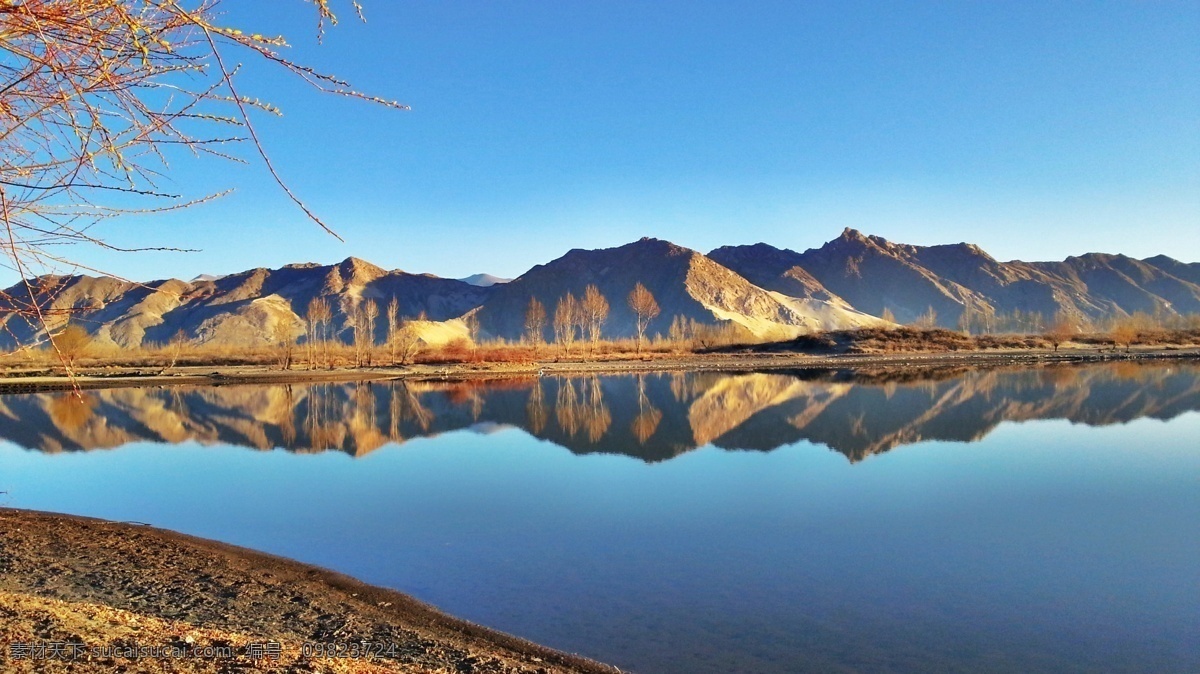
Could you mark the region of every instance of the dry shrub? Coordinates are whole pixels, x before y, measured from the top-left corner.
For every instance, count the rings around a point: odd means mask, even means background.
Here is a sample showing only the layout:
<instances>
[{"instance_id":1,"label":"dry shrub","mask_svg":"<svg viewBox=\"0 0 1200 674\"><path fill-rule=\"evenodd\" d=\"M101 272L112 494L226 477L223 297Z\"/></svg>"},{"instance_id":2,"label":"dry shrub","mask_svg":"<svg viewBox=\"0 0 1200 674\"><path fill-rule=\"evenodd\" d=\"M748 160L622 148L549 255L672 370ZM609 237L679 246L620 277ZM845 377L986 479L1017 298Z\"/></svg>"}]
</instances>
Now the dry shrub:
<instances>
[{"instance_id":1,"label":"dry shrub","mask_svg":"<svg viewBox=\"0 0 1200 674\"><path fill-rule=\"evenodd\" d=\"M933 329L923 329L903 326L895 329L871 328L833 333L840 343L846 340L850 342L846 350L852 353L892 352L903 351L955 351L973 348L973 340L960 332L937 328Z\"/></svg>"},{"instance_id":2,"label":"dry shrub","mask_svg":"<svg viewBox=\"0 0 1200 674\"><path fill-rule=\"evenodd\" d=\"M478 360L483 362L502 363L531 363L536 361L535 348L529 345L488 344L478 348L477 353ZM546 351L543 349L536 349L539 353Z\"/></svg>"},{"instance_id":3,"label":"dry shrub","mask_svg":"<svg viewBox=\"0 0 1200 674\"><path fill-rule=\"evenodd\" d=\"M415 361L419 363L437 364L448 363L461 363L471 361L474 349L473 344L465 338L458 338L438 347L433 347L418 355Z\"/></svg>"},{"instance_id":4,"label":"dry shrub","mask_svg":"<svg viewBox=\"0 0 1200 674\"><path fill-rule=\"evenodd\" d=\"M985 349L1037 349L1050 348L1054 345L1049 339L1033 335L1009 335L982 335L974 338L976 348Z\"/></svg>"},{"instance_id":5,"label":"dry shrub","mask_svg":"<svg viewBox=\"0 0 1200 674\"><path fill-rule=\"evenodd\" d=\"M770 352L837 353L949 352L984 349L1029 349L1046 347L1047 343L1042 337L1027 335L987 335L972 337L959 332L940 328L924 329L907 326L886 328L868 328L803 335L790 340L751 346L749 350Z\"/></svg>"}]
</instances>

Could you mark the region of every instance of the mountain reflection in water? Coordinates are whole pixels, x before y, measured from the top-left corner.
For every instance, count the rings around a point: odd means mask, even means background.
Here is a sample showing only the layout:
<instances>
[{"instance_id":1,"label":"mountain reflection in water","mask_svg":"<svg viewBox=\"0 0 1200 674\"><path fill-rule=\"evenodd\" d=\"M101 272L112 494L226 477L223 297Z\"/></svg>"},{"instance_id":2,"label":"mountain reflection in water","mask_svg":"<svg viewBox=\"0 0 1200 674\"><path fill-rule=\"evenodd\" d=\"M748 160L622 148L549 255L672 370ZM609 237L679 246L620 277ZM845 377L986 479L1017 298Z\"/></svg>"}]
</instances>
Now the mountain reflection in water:
<instances>
[{"instance_id":1,"label":"mountain reflection in water","mask_svg":"<svg viewBox=\"0 0 1200 674\"><path fill-rule=\"evenodd\" d=\"M0 395L0 438L30 449L48 452L102 449L137 442L222 444L300 452L339 450L358 457L388 444L464 429L486 432L497 427L515 427L578 453L624 454L649 462L666 460L707 444L727 449L768 451L801 441L823 444L855 461L901 446L926 440L973 441L981 439L1001 422L1057 418L1090 425L1121 423L1144 417L1168 419L1200 407L1200 365L1122 363L1088 367L1054 366L1030 369L976 370L900 375L868 375L843 372L763 373L668 373L447 382L406 381L113 389L87 392L82 399L63 393Z\"/></svg>"}]
</instances>

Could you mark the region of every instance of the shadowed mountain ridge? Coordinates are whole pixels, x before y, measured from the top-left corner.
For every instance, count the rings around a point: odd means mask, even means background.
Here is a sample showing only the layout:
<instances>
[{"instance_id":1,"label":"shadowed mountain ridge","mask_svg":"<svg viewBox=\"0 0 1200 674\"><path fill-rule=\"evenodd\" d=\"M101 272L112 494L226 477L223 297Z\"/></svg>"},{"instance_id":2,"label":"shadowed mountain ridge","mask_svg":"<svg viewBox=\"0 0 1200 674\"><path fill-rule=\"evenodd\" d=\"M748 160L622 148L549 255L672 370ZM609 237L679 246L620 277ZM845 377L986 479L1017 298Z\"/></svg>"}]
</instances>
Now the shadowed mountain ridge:
<instances>
[{"instance_id":1,"label":"shadowed mountain ridge","mask_svg":"<svg viewBox=\"0 0 1200 674\"><path fill-rule=\"evenodd\" d=\"M596 250L576 249L553 261L535 267L513 281L496 288L477 314L483 332L491 336L517 340L526 334L525 317L532 298L544 305L548 317L544 338L552 336L551 324L558 301L568 293L581 298L587 285L595 285L608 302L611 309L603 330L607 337L625 338L635 336L635 315L626 298L639 282L652 293L661 313L648 324L647 335L665 334L676 317L710 326L728 320L756 336L784 338L804 332L881 324L876 318L861 313L842 303L834 305L812 297L815 307L804 306L758 286L701 253L666 241L644 237L639 241L613 248Z\"/></svg>"},{"instance_id":2,"label":"shadowed mountain ridge","mask_svg":"<svg viewBox=\"0 0 1200 674\"><path fill-rule=\"evenodd\" d=\"M767 288L785 292L798 286L792 278L803 275L805 292L818 292L814 283L860 310L878 316L888 309L900 323L912 322L932 307L941 327L958 327L965 311L978 318L988 314L1038 313L1048 322L1059 312L1081 321L1127 316L1136 312L1173 315L1200 313L1200 265L1182 263L1162 255L1139 261L1123 255L1092 253L1056 262L999 262L976 245L965 243L929 246L902 245L848 228L839 237L821 247L800 253L765 245L720 247L709 254L716 260Z\"/></svg>"}]
</instances>

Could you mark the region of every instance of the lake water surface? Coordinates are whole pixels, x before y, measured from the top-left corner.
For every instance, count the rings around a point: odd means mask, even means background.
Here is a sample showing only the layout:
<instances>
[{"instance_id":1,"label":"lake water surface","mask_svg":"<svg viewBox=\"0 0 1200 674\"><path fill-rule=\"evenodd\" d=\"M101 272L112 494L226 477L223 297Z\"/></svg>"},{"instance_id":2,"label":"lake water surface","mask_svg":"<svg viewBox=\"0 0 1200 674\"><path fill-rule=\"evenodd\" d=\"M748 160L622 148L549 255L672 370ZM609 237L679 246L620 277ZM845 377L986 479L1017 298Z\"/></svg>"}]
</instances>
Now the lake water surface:
<instances>
[{"instance_id":1,"label":"lake water surface","mask_svg":"<svg viewBox=\"0 0 1200 674\"><path fill-rule=\"evenodd\" d=\"M824 373L663 374L475 382L380 383L129 389L89 392L82 403L62 394L0 395L0 497L3 505L141 522L295 558L412 594L460 617L641 672L1200 672L1200 366L1119 364L893 377Z\"/></svg>"}]
</instances>

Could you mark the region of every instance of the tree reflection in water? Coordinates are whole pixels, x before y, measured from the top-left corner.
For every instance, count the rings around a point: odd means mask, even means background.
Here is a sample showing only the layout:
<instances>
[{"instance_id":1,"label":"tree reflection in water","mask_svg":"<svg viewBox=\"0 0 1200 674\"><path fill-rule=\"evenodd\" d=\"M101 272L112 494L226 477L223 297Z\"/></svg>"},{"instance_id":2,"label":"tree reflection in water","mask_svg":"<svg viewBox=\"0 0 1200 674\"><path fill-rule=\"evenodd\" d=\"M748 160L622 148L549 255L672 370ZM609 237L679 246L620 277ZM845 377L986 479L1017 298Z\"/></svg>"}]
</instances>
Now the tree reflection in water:
<instances>
[{"instance_id":1,"label":"tree reflection in water","mask_svg":"<svg viewBox=\"0 0 1200 674\"><path fill-rule=\"evenodd\" d=\"M621 453L648 461L665 460L700 446L766 451L803 441L829 446L854 461L907 444L928 440L975 441L1003 422L1058 418L1091 425L1121 423L1142 417L1169 418L1200 408L1200 367L1193 364L1124 363L1093 366L864 374L840 371L717 373L666 373L506 379L467 382L405 381L94 390L82 396L57 393L0 395L0 438L30 449L51 452L110 448L133 442L222 444L303 452L339 450L356 456L409 439L487 425L515 427L579 453Z\"/></svg>"}]
</instances>

